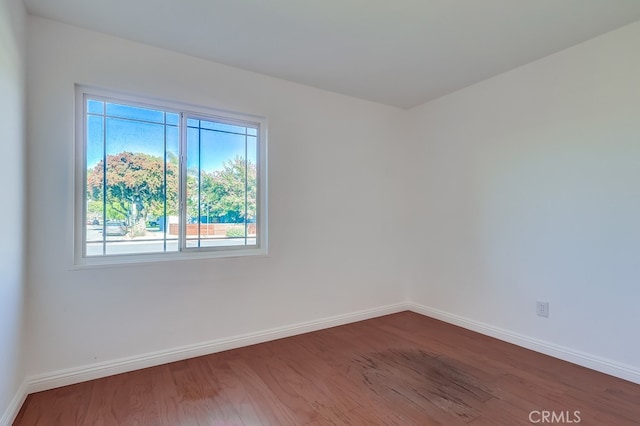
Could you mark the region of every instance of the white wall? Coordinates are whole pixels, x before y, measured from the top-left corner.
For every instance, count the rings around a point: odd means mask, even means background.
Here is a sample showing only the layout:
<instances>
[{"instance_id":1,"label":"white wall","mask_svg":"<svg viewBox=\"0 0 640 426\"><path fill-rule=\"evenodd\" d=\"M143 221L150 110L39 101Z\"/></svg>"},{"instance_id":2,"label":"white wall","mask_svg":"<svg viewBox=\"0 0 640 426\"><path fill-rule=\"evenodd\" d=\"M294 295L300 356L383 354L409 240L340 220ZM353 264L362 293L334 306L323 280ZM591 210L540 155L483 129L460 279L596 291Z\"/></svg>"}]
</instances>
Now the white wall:
<instances>
[{"instance_id":1,"label":"white wall","mask_svg":"<svg viewBox=\"0 0 640 426\"><path fill-rule=\"evenodd\" d=\"M640 84L640 24L634 24L409 111L403 111L278 80L30 16L27 85L29 135L28 146L29 299L27 321L28 375L49 374L65 369L334 316L410 300L431 308L640 369L636 311L640 294L640 143ZM270 125L270 252L268 257L177 262L81 270L72 270L73 83L93 85L138 94L268 116ZM535 300L549 300L552 313L547 320L534 316Z\"/></svg>"},{"instance_id":2,"label":"white wall","mask_svg":"<svg viewBox=\"0 0 640 426\"><path fill-rule=\"evenodd\" d=\"M30 16L28 56L29 178L29 273L30 291L28 317L29 349L29 374L40 374L308 321L402 302L408 278L396 271L401 240L393 209L401 195L390 179L395 152L387 142L394 138L401 110L337 95ZM270 249L267 257L172 262L85 270L72 270L72 162L74 82L160 98L268 116L269 122L269 231Z\"/></svg>"},{"instance_id":3,"label":"white wall","mask_svg":"<svg viewBox=\"0 0 640 426\"><path fill-rule=\"evenodd\" d=\"M415 216L426 220L420 239L428 243L417 248L415 285L410 296L414 302L451 314L630 366L640 372L640 342L638 338L640 287L640 23L636 23L419 107L409 112L416 123L416 191L422 194ZM550 301L550 317L546 319L535 316L535 300Z\"/></svg>"},{"instance_id":4,"label":"white wall","mask_svg":"<svg viewBox=\"0 0 640 426\"><path fill-rule=\"evenodd\" d=\"M23 365L21 359L24 288L24 255L25 241L23 230L25 175L24 171L25 121L24 103L25 39L26 14L21 2L17 0L0 0L0 152L2 152L2 166L0 166L0 182L3 182L1 199L4 207L0 209L0 224L2 228L0 242L0 424L8 411L11 402L24 378Z\"/></svg>"}]
</instances>

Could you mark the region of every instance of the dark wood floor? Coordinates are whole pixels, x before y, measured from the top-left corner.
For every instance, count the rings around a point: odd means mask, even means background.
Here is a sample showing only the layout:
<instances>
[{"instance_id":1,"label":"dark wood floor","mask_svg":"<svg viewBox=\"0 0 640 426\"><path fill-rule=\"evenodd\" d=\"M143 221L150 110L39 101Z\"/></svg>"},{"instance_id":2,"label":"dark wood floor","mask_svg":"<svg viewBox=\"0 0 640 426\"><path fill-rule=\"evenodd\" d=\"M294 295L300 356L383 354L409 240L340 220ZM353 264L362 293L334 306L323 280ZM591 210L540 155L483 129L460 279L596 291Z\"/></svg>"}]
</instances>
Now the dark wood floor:
<instances>
[{"instance_id":1,"label":"dark wood floor","mask_svg":"<svg viewBox=\"0 0 640 426\"><path fill-rule=\"evenodd\" d=\"M405 312L267 343L173 363L33 394L28 397L14 425L314 425L431 425L527 425L533 421L541 424L546 411L546 419L586 425L640 425L640 386L533 352L413 313Z\"/></svg>"}]
</instances>

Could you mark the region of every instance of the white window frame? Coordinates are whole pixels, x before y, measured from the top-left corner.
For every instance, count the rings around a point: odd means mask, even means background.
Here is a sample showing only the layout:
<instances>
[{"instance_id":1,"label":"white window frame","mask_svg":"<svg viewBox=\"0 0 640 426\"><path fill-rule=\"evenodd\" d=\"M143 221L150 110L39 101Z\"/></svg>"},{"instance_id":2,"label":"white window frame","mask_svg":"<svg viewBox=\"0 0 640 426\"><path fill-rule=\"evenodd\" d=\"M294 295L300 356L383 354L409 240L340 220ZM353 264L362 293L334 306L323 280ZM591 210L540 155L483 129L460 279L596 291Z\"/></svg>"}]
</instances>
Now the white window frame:
<instances>
[{"instance_id":1,"label":"white window frame","mask_svg":"<svg viewBox=\"0 0 640 426\"><path fill-rule=\"evenodd\" d=\"M74 213L74 267L85 267L180 260L267 255L268 220L267 193L267 117L226 111L221 109L197 106L133 95L81 85L75 85L75 138ZM142 253L92 256L85 256L86 232L86 188L87 176L86 157L87 135L87 97L109 101L125 103L129 105L166 111L180 114L179 195L180 202L179 213L180 218L179 247L177 252ZM218 122L243 126L258 127L257 141L256 166L257 170L256 219L257 232L255 245L247 246L234 246L187 248L185 244L186 238L186 204L183 197L186 190L187 165L186 160L186 119L191 116L214 120Z\"/></svg>"}]
</instances>

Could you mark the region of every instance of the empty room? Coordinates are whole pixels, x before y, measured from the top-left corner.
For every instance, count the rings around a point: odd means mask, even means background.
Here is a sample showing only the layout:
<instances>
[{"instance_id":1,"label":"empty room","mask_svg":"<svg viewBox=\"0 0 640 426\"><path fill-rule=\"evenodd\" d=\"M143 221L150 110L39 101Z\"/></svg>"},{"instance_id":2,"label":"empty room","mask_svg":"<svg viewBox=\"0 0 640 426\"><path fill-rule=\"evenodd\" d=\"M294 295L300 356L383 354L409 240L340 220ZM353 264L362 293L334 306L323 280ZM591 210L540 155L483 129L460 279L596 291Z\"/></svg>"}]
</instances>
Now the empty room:
<instances>
[{"instance_id":1,"label":"empty room","mask_svg":"<svg viewBox=\"0 0 640 426\"><path fill-rule=\"evenodd\" d=\"M3 156L0 255L0 425L516 425L543 424L640 425L640 0L326 0L109 0L0 0L0 112Z\"/></svg>"}]
</instances>

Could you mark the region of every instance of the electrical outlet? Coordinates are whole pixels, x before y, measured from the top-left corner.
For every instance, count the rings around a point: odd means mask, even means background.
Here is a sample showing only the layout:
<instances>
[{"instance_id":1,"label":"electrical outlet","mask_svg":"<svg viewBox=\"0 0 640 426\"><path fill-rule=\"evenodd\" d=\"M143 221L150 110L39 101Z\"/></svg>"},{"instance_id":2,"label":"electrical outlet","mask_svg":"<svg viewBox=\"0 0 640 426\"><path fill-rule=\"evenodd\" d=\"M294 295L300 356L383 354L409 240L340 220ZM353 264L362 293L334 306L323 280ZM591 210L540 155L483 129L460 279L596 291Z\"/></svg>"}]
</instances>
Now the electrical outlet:
<instances>
[{"instance_id":1,"label":"electrical outlet","mask_svg":"<svg viewBox=\"0 0 640 426\"><path fill-rule=\"evenodd\" d=\"M537 315L543 317L547 318L549 315L549 302L545 302L537 301L536 304L536 311Z\"/></svg>"}]
</instances>

